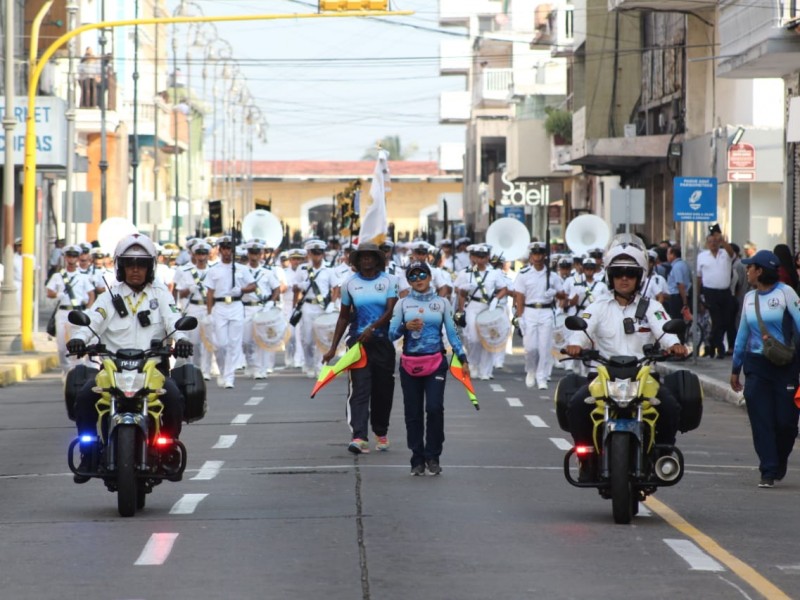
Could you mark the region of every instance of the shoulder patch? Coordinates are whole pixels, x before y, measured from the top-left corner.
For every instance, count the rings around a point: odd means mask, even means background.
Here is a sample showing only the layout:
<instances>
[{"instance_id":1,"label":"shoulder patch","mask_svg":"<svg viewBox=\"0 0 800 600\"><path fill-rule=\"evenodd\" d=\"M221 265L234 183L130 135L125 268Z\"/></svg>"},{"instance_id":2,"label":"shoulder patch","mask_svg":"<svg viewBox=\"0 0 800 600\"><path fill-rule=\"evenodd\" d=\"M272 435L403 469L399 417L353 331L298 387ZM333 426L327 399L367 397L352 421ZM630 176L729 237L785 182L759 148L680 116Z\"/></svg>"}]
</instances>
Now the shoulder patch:
<instances>
[{"instance_id":1,"label":"shoulder patch","mask_svg":"<svg viewBox=\"0 0 800 600\"><path fill-rule=\"evenodd\" d=\"M97 312L102 315L102 316L104 320L107 318L107 314L105 310L101 307L96 307L95 310Z\"/></svg>"},{"instance_id":2,"label":"shoulder patch","mask_svg":"<svg viewBox=\"0 0 800 600\"><path fill-rule=\"evenodd\" d=\"M170 304L170 310L174 313L178 313L179 311L176 305L174 304Z\"/></svg>"},{"instance_id":3,"label":"shoulder patch","mask_svg":"<svg viewBox=\"0 0 800 600\"><path fill-rule=\"evenodd\" d=\"M592 315L590 314L592 313L583 313L579 316L584 319L590 319Z\"/></svg>"}]
</instances>

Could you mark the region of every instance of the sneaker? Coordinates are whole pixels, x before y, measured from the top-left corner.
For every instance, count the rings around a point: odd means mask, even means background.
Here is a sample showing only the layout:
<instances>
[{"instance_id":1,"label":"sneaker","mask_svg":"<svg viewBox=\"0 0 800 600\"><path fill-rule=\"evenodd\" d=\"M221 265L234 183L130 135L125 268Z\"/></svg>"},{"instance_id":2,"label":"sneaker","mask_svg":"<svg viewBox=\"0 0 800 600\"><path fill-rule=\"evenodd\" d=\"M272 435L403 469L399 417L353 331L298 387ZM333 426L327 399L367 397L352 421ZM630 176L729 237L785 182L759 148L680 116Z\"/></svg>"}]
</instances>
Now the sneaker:
<instances>
[{"instance_id":1,"label":"sneaker","mask_svg":"<svg viewBox=\"0 0 800 600\"><path fill-rule=\"evenodd\" d=\"M535 374L533 373L527 373L526 376L525 383L527 388L533 388L536 382L535 381Z\"/></svg>"},{"instance_id":2,"label":"sneaker","mask_svg":"<svg viewBox=\"0 0 800 600\"><path fill-rule=\"evenodd\" d=\"M204 374L203 375L203 379L206 381L210 381L211 377L210 375Z\"/></svg>"},{"instance_id":3,"label":"sneaker","mask_svg":"<svg viewBox=\"0 0 800 600\"><path fill-rule=\"evenodd\" d=\"M410 475L413 476L421 476L425 474L425 465L423 464L418 464L411 467Z\"/></svg>"},{"instance_id":4,"label":"sneaker","mask_svg":"<svg viewBox=\"0 0 800 600\"><path fill-rule=\"evenodd\" d=\"M367 441L360 438L354 438L350 443L348 447L348 451L355 454L365 454L370 452L369 445Z\"/></svg>"},{"instance_id":5,"label":"sneaker","mask_svg":"<svg viewBox=\"0 0 800 600\"><path fill-rule=\"evenodd\" d=\"M427 470L429 474L434 476L439 475L442 471L440 464L438 459L428 459L426 462Z\"/></svg>"},{"instance_id":6,"label":"sneaker","mask_svg":"<svg viewBox=\"0 0 800 600\"><path fill-rule=\"evenodd\" d=\"M376 450L381 451L386 451L390 448L390 443L387 436L377 436L376 446Z\"/></svg>"},{"instance_id":7,"label":"sneaker","mask_svg":"<svg viewBox=\"0 0 800 600\"><path fill-rule=\"evenodd\" d=\"M758 485L759 488L770 488L774 487L774 480L775 479L762 477Z\"/></svg>"},{"instance_id":8,"label":"sneaker","mask_svg":"<svg viewBox=\"0 0 800 600\"><path fill-rule=\"evenodd\" d=\"M224 385L224 389L234 389L234 384L232 383L227 383Z\"/></svg>"},{"instance_id":9,"label":"sneaker","mask_svg":"<svg viewBox=\"0 0 800 600\"><path fill-rule=\"evenodd\" d=\"M538 390L546 390L548 389L548 385L546 381L540 381L538 384Z\"/></svg>"}]
</instances>

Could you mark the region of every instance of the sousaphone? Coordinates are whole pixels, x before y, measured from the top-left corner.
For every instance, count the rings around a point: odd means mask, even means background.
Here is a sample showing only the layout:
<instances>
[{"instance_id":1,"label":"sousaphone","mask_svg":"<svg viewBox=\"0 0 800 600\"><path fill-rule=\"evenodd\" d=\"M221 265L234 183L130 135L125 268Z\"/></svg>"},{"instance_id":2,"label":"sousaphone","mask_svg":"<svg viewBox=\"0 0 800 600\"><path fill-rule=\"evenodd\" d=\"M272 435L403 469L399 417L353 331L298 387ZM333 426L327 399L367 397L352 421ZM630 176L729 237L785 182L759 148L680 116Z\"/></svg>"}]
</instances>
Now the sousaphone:
<instances>
[{"instance_id":1,"label":"sousaphone","mask_svg":"<svg viewBox=\"0 0 800 600\"><path fill-rule=\"evenodd\" d=\"M283 240L283 228L279 219L269 211L262 209L257 209L247 214L242 222L242 240L256 239L263 240L269 248L278 248Z\"/></svg>"},{"instance_id":2,"label":"sousaphone","mask_svg":"<svg viewBox=\"0 0 800 600\"><path fill-rule=\"evenodd\" d=\"M568 224L565 234L565 241L570 250L577 256L584 254L595 248L599 248L604 249L608 243L610 238L610 230L608 224L600 217L596 215L589 214L576 217Z\"/></svg>"},{"instance_id":3,"label":"sousaphone","mask_svg":"<svg viewBox=\"0 0 800 600\"><path fill-rule=\"evenodd\" d=\"M520 221L514 218L506 217L495 220L488 228L485 237L486 244L491 245L493 254L502 255L505 260L512 261L527 258L527 247L530 242L530 236L527 227Z\"/></svg>"}]
</instances>

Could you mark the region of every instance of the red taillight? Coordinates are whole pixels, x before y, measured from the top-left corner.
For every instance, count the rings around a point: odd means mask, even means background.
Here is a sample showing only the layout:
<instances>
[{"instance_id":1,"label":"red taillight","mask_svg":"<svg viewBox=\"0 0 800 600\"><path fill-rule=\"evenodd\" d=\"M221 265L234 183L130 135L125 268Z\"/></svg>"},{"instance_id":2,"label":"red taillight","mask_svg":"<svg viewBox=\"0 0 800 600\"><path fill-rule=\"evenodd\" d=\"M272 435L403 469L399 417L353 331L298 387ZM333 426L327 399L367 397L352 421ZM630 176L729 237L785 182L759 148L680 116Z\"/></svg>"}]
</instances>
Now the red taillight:
<instances>
[{"instance_id":1,"label":"red taillight","mask_svg":"<svg viewBox=\"0 0 800 600\"><path fill-rule=\"evenodd\" d=\"M173 440L170 438L164 436L160 436L156 438L155 442L156 446L167 446L171 444L172 444Z\"/></svg>"},{"instance_id":2,"label":"red taillight","mask_svg":"<svg viewBox=\"0 0 800 600\"><path fill-rule=\"evenodd\" d=\"M590 454L594 452L594 451L593 447L589 446L576 446L575 449L575 454L578 456L585 456Z\"/></svg>"}]
</instances>

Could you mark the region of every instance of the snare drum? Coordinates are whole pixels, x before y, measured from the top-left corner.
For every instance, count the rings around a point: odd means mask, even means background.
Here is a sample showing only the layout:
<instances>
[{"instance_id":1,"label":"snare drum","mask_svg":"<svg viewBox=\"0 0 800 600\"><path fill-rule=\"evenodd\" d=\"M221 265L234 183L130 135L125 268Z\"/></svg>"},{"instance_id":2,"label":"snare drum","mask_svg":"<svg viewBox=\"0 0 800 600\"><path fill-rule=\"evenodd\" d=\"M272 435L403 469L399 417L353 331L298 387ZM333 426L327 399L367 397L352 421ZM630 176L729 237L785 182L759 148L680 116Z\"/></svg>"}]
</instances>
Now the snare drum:
<instances>
[{"instance_id":1,"label":"snare drum","mask_svg":"<svg viewBox=\"0 0 800 600\"><path fill-rule=\"evenodd\" d=\"M254 342L261 348L269 352L277 352L283 350L285 344L291 335L291 330L288 326L288 322L282 310L276 307L272 307L268 309L259 311L254 314L252 318L252 334Z\"/></svg>"},{"instance_id":2,"label":"snare drum","mask_svg":"<svg viewBox=\"0 0 800 600\"><path fill-rule=\"evenodd\" d=\"M497 352L505 349L506 343L511 332L511 325L508 317L504 309L500 308L486 310L477 315L475 323L478 336L484 349L490 352Z\"/></svg>"},{"instance_id":3,"label":"snare drum","mask_svg":"<svg viewBox=\"0 0 800 600\"><path fill-rule=\"evenodd\" d=\"M214 323L211 315L206 314L206 315L199 319L199 333L201 342L207 352L214 352L218 347Z\"/></svg>"},{"instance_id":4,"label":"snare drum","mask_svg":"<svg viewBox=\"0 0 800 600\"><path fill-rule=\"evenodd\" d=\"M338 311L331 313L325 313L317 316L312 325L314 340L320 352L325 353L330 349L339 315Z\"/></svg>"}]
</instances>

